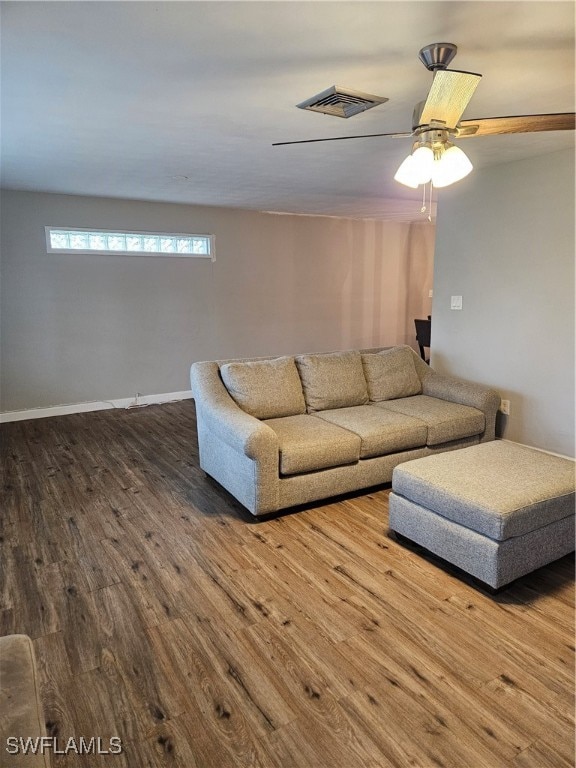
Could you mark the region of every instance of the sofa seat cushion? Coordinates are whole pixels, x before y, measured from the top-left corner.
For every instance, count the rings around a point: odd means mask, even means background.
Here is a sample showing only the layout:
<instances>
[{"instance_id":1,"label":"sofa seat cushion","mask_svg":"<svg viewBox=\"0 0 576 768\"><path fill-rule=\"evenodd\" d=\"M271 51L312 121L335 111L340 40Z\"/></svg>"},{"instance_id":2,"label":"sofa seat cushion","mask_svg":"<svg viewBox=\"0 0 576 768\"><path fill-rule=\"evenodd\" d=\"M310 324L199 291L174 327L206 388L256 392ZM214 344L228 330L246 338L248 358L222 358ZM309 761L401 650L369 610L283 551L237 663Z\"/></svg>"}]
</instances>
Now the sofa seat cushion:
<instances>
[{"instance_id":1,"label":"sofa seat cushion","mask_svg":"<svg viewBox=\"0 0 576 768\"><path fill-rule=\"evenodd\" d=\"M359 436L338 426L319 419L312 415L298 415L288 417L268 420L264 422L278 435L280 455L280 475L291 475L314 471L354 463L360 459L361 440Z\"/></svg>"},{"instance_id":2,"label":"sofa seat cushion","mask_svg":"<svg viewBox=\"0 0 576 768\"><path fill-rule=\"evenodd\" d=\"M376 402L418 395L422 392L422 384L415 367L413 351L407 346L400 346L376 353L368 353L362 354L362 362L367 383L370 402Z\"/></svg>"},{"instance_id":3,"label":"sofa seat cushion","mask_svg":"<svg viewBox=\"0 0 576 768\"><path fill-rule=\"evenodd\" d=\"M360 457L364 459L419 447L425 446L427 438L427 427L425 423L413 417L369 405L323 411L314 415L318 418L346 429L358 435L361 440L361 448Z\"/></svg>"},{"instance_id":4,"label":"sofa seat cushion","mask_svg":"<svg viewBox=\"0 0 576 768\"><path fill-rule=\"evenodd\" d=\"M424 395L418 395L411 397L377 403L373 407L382 408L417 418L426 424L428 429L427 445L432 446L475 435L482 433L485 428L485 417L482 412L474 408L442 400Z\"/></svg>"},{"instance_id":5,"label":"sofa seat cushion","mask_svg":"<svg viewBox=\"0 0 576 768\"><path fill-rule=\"evenodd\" d=\"M324 354L299 355L295 358L303 388L308 414L328 409L354 406L368 403L368 392L360 352L352 351Z\"/></svg>"},{"instance_id":6,"label":"sofa seat cushion","mask_svg":"<svg viewBox=\"0 0 576 768\"><path fill-rule=\"evenodd\" d=\"M306 413L306 407L302 387L294 359L290 357L281 357L276 359L226 363L220 369L221 377L227 390L236 403L247 413L259 419L276 418Z\"/></svg>"}]
</instances>

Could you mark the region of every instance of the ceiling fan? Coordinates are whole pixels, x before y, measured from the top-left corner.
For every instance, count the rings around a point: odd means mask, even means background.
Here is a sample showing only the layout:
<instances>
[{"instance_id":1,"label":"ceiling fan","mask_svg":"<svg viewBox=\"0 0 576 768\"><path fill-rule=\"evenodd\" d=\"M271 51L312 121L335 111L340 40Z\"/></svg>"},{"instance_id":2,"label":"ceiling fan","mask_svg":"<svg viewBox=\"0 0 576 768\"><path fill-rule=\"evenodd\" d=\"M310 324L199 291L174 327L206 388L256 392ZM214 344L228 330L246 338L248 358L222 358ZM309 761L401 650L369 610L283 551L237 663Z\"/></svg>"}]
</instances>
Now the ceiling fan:
<instances>
[{"instance_id":1,"label":"ceiling fan","mask_svg":"<svg viewBox=\"0 0 576 768\"><path fill-rule=\"evenodd\" d=\"M394 177L396 181L413 188L431 182L434 187L445 187L465 177L472 169L472 165L463 151L453 143L452 139L501 134L565 130L573 130L575 126L575 113L555 113L460 120L483 75L447 68L457 53L457 46L451 43L433 43L422 48L419 53L420 61L435 75L427 98L417 104L414 110L411 132L381 133L284 142L276 142L272 146L280 146L373 137L414 138L412 151L399 168ZM384 102L385 98L334 87L296 106L346 118Z\"/></svg>"}]
</instances>

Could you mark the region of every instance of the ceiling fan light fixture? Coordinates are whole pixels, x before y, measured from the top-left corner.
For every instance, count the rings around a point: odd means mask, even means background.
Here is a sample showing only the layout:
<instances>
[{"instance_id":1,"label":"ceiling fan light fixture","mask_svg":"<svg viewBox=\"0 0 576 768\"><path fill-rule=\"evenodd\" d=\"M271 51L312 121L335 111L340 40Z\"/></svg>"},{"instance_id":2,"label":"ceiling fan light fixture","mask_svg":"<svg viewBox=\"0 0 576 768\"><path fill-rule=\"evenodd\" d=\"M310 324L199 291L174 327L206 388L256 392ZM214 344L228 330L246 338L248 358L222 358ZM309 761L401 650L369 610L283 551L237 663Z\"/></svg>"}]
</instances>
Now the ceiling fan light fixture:
<instances>
[{"instance_id":1,"label":"ceiling fan light fixture","mask_svg":"<svg viewBox=\"0 0 576 768\"><path fill-rule=\"evenodd\" d=\"M412 188L416 188L421 184L427 183L431 178L434 161L434 154L432 149L429 145L416 143L413 148L413 152L403 161L394 178L398 182Z\"/></svg>"},{"instance_id":2,"label":"ceiling fan light fixture","mask_svg":"<svg viewBox=\"0 0 576 768\"><path fill-rule=\"evenodd\" d=\"M431 180L435 162L434 153L431 147L426 145L420 145L414 150L412 154L415 170L415 178L418 178L418 184L424 184Z\"/></svg>"},{"instance_id":3,"label":"ceiling fan light fixture","mask_svg":"<svg viewBox=\"0 0 576 768\"><path fill-rule=\"evenodd\" d=\"M473 166L466 154L458 147L454 145L447 145L447 147L438 160L435 161L431 176L432 183L434 187L440 188L448 186L464 178L473 170Z\"/></svg>"},{"instance_id":4,"label":"ceiling fan light fixture","mask_svg":"<svg viewBox=\"0 0 576 768\"><path fill-rule=\"evenodd\" d=\"M393 179L405 186L415 189L419 186L420 182L418 179L417 169L414 162L413 156L410 153L401 164L396 173Z\"/></svg>"},{"instance_id":5,"label":"ceiling fan light fixture","mask_svg":"<svg viewBox=\"0 0 576 768\"><path fill-rule=\"evenodd\" d=\"M394 177L396 181L412 188L416 188L431 181L434 187L442 188L450 185L460 180L469 174L473 168L472 164L464 152L447 140L447 134L442 135L438 132L428 132L425 140L421 139L413 145L411 154L404 160Z\"/></svg>"}]
</instances>

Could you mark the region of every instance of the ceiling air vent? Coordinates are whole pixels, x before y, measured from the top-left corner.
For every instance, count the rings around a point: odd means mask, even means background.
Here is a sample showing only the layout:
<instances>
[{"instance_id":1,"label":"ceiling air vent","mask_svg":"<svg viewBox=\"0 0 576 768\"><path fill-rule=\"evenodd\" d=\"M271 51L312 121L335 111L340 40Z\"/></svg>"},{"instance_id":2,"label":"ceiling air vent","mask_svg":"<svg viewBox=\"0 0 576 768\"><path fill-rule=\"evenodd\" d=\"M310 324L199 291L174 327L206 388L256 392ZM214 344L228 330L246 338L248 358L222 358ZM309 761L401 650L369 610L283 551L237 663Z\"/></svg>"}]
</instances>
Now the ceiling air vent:
<instances>
[{"instance_id":1,"label":"ceiling air vent","mask_svg":"<svg viewBox=\"0 0 576 768\"><path fill-rule=\"evenodd\" d=\"M388 98L373 95L336 86L332 86L326 90L300 103L297 107L330 115L347 118L386 102Z\"/></svg>"}]
</instances>

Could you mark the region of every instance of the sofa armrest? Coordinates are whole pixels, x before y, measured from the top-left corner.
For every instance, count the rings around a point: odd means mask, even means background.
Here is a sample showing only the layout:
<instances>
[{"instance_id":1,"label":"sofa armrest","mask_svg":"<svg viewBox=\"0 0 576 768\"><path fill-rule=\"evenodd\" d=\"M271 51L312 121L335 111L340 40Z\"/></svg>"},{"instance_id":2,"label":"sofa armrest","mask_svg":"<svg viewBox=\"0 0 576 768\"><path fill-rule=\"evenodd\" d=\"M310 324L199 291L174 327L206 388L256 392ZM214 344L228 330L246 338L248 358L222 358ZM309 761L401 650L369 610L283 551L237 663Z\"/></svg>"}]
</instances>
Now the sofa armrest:
<instances>
[{"instance_id":1,"label":"sofa armrest","mask_svg":"<svg viewBox=\"0 0 576 768\"><path fill-rule=\"evenodd\" d=\"M279 447L277 435L270 427L243 411L229 395L220 378L218 364L211 362L202 362L191 365L191 386L200 422L230 447L252 459L256 459L271 452L278 455Z\"/></svg>"},{"instance_id":2,"label":"sofa armrest","mask_svg":"<svg viewBox=\"0 0 576 768\"><path fill-rule=\"evenodd\" d=\"M497 391L483 386L460 379L435 373L431 370L429 375L422 381L422 394L475 408L484 413L486 422L485 431L481 439L484 442L495 439L495 430L496 416L500 403L500 397Z\"/></svg>"},{"instance_id":3,"label":"sofa armrest","mask_svg":"<svg viewBox=\"0 0 576 768\"><path fill-rule=\"evenodd\" d=\"M233 404L234 410L220 407L214 408L206 407L205 400L201 406L203 422L215 435L232 448L252 459L256 460L271 452L278 454L279 448L278 438L276 434L270 427L242 411L237 405Z\"/></svg>"}]
</instances>

